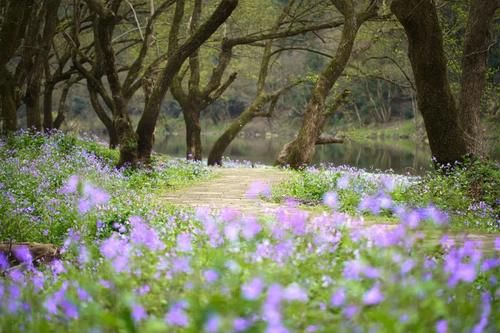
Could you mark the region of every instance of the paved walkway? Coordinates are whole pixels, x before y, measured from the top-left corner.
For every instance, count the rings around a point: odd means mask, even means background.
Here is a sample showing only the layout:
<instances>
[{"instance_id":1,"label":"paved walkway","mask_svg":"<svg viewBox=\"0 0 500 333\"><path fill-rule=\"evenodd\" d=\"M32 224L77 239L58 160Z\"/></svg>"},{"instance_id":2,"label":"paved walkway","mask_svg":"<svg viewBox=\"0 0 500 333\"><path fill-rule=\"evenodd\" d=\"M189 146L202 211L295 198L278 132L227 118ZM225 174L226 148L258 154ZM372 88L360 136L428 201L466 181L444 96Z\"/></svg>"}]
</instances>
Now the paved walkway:
<instances>
[{"instance_id":1,"label":"paved walkway","mask_svg":"<svg viewBox=\"0 0 500 333\"><path fill-rule=\"evenodd\" d=\"M183 206L196 207L208 207L218 210L228 207L238 210L245 214L262 215L279 206L278 204L271 203L257 199L251 199L247 197L247 192L251 184L257 181L266 183L272 186L286 180L288 172L274 168L221 168L215 170L215 178L197 184L188 188L184 188L174 192L167 193L163 197L169 202Z\"/></svg>"}]
</instances>

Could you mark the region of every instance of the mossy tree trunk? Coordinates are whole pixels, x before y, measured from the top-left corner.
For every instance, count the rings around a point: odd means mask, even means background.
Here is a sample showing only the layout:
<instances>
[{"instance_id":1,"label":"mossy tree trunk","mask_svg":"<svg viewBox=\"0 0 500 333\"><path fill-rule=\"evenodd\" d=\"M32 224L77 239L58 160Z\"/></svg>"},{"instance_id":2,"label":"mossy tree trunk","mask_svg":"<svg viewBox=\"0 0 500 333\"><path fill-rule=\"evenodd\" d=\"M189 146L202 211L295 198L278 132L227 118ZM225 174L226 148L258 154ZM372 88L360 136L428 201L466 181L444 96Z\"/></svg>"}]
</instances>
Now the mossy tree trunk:
<instances>
[{"instance_id":1,"label":"mossy tree trunk","mask_svg":"<svg viewBox=\"0 0 500 333\"><path fill-rule=\"evenodd\" d=\"M369 8L362 14L356 14L354 8L354 4L352 0L332 0L332 2L337 9L344 17L344 22L340 42L333 58L325 69L319 76L307 105L301 127L297 136L294 140L286 144L278 156L276 164L283 166L289 166L293 168L300 168L310 163L315 152L316 143L323 128L325 120L327 116L324 111L326 98L334 84L341 75L349 60L356 36L358 30L361 24L369 18L376 14L377 7L373 1Z\"/></svg>"},{"instance_id":2,"label":"mossy tree trunk","mask_svg":"<svg viewBox=\"0 0 500 333\"><path fill-rule=\"evenodd\" d=\"M14 76L6 67L7 64L11 59L21 44L25 35L27 25L30 18L34 5L34 0L9 0L4 2L4 14L2 22L0 26L0 102L2 123L2 133L14 132L17 128L17 111L18 105L16 88L18 84Z\"/></svg>"},{"instance_id":3,"label":"mossy tree trunk","mask_svg":"<svg viewBox=\"0 0 500 333\"><path fill-rule=\"evenodd\" d=\"M465 44L462 73L461 105L457 107L451 91L447 73L447 63L443 46L443 35L439 23L436 6L431 0L395 0L391 5L391 9L405 30L408 40L408 53L415 79L416 84L418 108L422 114L432 154L437 166L452 165L458 161L462 161L466 155L473 155L477 154L478 139L480 102L484 89L485 64L487 52L488 29L495 11L498 6L496 1L471 1L469 20L465 35Z\"/></svg>"},{"instance_id":4,"label":"mossy tree trunk","mask_svg":"<svg viewBox=\"0 0 500 333\"><path fill-rule=\"evenodd\" d=\"M466 28L463 54L462 59L462 72L459 111L459 122L464 132L467 149L468 154L479 157L483 157L487 154L483 135L482 136L480 121L481 101L485 88L485 78L487 69L488 51L490 47L491 39L491 35L490 30L495 11L499 8L500 2L492 0L472 0L470 6L467 26Z\"/></svg>"}]
</instances>

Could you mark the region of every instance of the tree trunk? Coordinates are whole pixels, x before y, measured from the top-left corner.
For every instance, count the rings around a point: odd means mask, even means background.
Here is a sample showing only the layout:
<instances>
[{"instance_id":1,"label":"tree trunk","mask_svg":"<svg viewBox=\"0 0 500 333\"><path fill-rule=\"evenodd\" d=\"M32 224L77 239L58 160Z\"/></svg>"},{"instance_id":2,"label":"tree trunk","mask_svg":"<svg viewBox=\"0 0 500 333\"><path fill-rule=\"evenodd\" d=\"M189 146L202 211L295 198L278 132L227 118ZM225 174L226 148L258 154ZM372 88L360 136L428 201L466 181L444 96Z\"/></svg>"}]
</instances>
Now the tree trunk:
<instances>
[{"instance_id":1,"label":"tree trunk","mask_svg":"<svg viewBox=\"0 0 500 333\"><path fill-rule=\"evenodd\" d=\"M484 92L485 84L485 76L487 69L487 62L489 45L491 38L489 30L495 11L498 7L498 2L493 0L472 0L470 7L468 21L465 34L464 48L462 62L462 71L459 116L459 122L464 132L467 149L468 154L480 157L486 155L480 124L481 99Z\"/></svg>"},{"instance_id":2,"label":"tree trunk","mask_svg":"<svg viewBox=\"0 0 500 333\"><path fill-rule=\"evenodd\" d=\"M17 129L17 108L16 97L15 84L12 78L9 73L4 72L4 75L0 79L1 104L2 112L1 116L3 122L2 131L5 135L10 132L15 132Z\"/></svg>"},{"instance_id":3,"label":"tree trunk","mask_svg":"<svg viewBox=\"0 0 500 333\"><path fill-rule=\"evenodd\" d=\"M240 114L240 115L217 140L214 144L209 154L207 162L209 166L222 165L222 156L227 148L245 126L258 115L263 107L270 99L270 96L262 92L244 112Z\"/></svg>"},{"instance_id":4,"label":"tree trunk","mask_svg":"<svg viewBox=\"0 0 500 333\"><path fill-rule=\"evenodd\" d=\"M52 113L53 91L55 86L51 81L47 82L46 80L44 88L43 112L43 127L45 131L49 131L54 128L54 125Z\"/></svg>"},{"instance_id":5,"label":"tree trunk","mask_svg":"<svg viewBox=\"0 0 500 333\"><path fill-rule=\"evenodd\" d=\"M140 160L147 161L150 159L154 140L154 133L160 109L161 103L173 79L186 59L202 45L226 20L231 14L238 4L238 0L222 0L218 6L212 14L187 41L173 52L169 57L166 65L161 73L154 88L137 127L138 145L138 155Z\"/></svg>"},{"instance_id":6,"label":"tree trunk","mask_svg":"<svg viewBox=\"0 0 500 333\"><path fill-rule=\"evenodd\" d=\"M29 51L28 60L28 66L27 71L28 75L25 99L27 118L27 122L28 128L33 128L39 132L42 128L42 121L40 103L42 78L43 80L44 65L48 57L51 46L51 42L56 31L56 27L58 22L58 18L57 13L61 0L46 0L43 5L39 15L43 15L43 20L34 20L35 23L28 29L28 33L33 33L35 36L28 36L28 40L34 41L34 45L27 45L35 50ZM34 37L38 34L37 30L42 28L43 21L43 29L40 38ZM46 120L51 122L50 118Z\"/></svg>"},{"instance_id":7,"label":"tree trunk","mask_svg":"<svg viewBox=\"0 0 500 333\"><path fill-rule=\"evenodd\" d=\"M335 1L341 4L336 4L337 8L341 11L345 19L341 39L334 57L325 70L321 73L312 93L311 97L306 108L301 128L296 139L285 145L279 155L276 164L283 166L289 166L293 168L300 168L309 163L312 159L315 152L315 148L316 142L321 132L325 119L324 108L325 100L333 85L342 73L349 60L352 49L358 28L358 24L352 1Z\"/></svg>"},{"instance_id":8,"label":"tree trunk","mask_svg":"<svg viewBox=\"0 0 500 333\"><path fill-rule=\"evenodd\" d=\"M201 161L202 159L201 129L200 122L200 112L195 110L183 109L184 118L186 129L186 157L188 160Z\"/></svg>"},{"instance_id":9,"label":"tree trunk","mask_svg":"<svg viewBox=\"0 0 500 333\"><path fill-rule=\"evenodd\" d=\"M340 144L344 143L344 139L333 136L326 136L320 135L316 141L315 143L316 145L329 144Z\"/></svg>"},{"instance_id":10,"label":"tree trunk","mask_svg":"<svg viewBox=\"0 0 500 333\"><path fill-rule=\"evenodd\" d=\"M40 131L42 127L42 121L40 109L40 88L42 77L42 67L33 66L28 76L28 80L27 84L26 93L24 97L24 101L26 106L27 123L27 127L36 131Z\"/></svg>"},{"instance_id":11,"label":"tree trunk","mask_svg":"<svg viewBox=\"0 0 500 333\"><path fill-rule=\"evenodd\" d=\"M429 141L431 151L436 163L440 165L452 164L457 161L461 161L467 153L467 149L463 132L459 125L457 108L449 86L446 61L443 45L442 34L435 6L431 0L395 0L391 6L391 10L403 26L408 38L408 52L414 75L416 84L418 107L422 114Z\"/></svg>"}]
</instances>

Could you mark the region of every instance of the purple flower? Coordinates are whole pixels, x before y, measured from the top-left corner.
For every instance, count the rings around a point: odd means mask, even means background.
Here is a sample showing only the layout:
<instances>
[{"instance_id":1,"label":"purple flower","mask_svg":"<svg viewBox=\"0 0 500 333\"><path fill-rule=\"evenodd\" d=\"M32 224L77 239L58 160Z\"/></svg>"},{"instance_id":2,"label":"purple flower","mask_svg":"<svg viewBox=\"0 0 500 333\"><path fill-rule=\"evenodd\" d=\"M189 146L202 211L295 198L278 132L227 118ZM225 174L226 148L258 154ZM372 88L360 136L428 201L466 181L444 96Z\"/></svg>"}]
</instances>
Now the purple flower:
<instances>
[{"instance_id":1,"label":"purple flower","mask_svg":"<svg viewBox=\"0 0 500 333\"><path fill-rule=\"evenodd\" d=\"M233 330L236 332L242 332L247 330L251 326L251 322L248 320L244 318L238 317L233 320Z\"/></svg>"},{"instance_id":2,"label":"purple flower","mask_svg":"<svg viewBox=\"0 0 500 333\"><path fill-rule=\"evenodd\" d=\"M440 320L438 321L437 321L435 326L436 332L437 333L447 333L448 331L448 324L446 320Z\"/></svg>"},{"instance_id":3,"label":"purple flower","mask_svg":"<svg viewBox=\"0 0 500 333\"><path fill-rule=\"evenodd\" d=\"M175 273L190 273L191 271L190 263L190 259L186 257L177 257L172 260L172 271Z\"/></svg>"},{"instance_id":4,"label":"purple flower","mask_svg":"<svg viewBox=\"0 0 500 333\"><path fill-rule=\"evenodd\" d=\"M364 266L359 260L351 260L346 262L345 261L345 266L343 272L344 279L345 278L351 280L357 280L360 278L360 274L363 272Z\"/></svg>"},{"instance_id":5,"label":"purple flower","mask_svg":"<svg viewBox=\"0 0 500 333\"><path fill-rule=\"evenodd\" d=\"M340 288L331 296L330 305L331 303L332 307L339 307L343 305L346 299L345 289L344 288Z\"/></svg>"},{"instance_id":6,"label":"purple flower","mask_svg":"<svg viewBox=\"0 0 500 333\"><path fill-rule=\"evenodd\" d=\"M91 300L92 299L88 292L84 289L80 287L78 287L77 290L77 295L81 302L87 302Z\"/></svg>"},{"instance_id":7,"label":"purple flower","mask_svg":"<svg viewBox=\"0 0 500 333\"><path fill-rule=\"evenodd\" d=\"M471 332L472 333L483 333L488 324L488 318L491 312L491 298L488 292L486 292L482 294L482 301L483 309L480 320L473 328Z\"/></svg>"},{"instance_id":8,"label":"purple flower","mask_svg":"<svg viewBox=\"0 0 500 333\"><path fill-rule=\"evenodd\" d=\"M7 256L2 252L0 252L0 271L5 270L9 268L9 262Z\"/></svg>"},{"instance_id":9,"label":"purple flower","mask_svg":"<svg viewBox=\"0 0 500 333\"><path fill-rule=\"evenodd\" d=\"M308 299L307 292L303 289L297 284L293 283L288 286L285 289L282 297L288 301L294 301L307 302Z\"/></svg>"},{"instance_id":10,"label":"purple flower","mask_svg":"<svg viewBox=\"0 0 500 333\"><path fill-rule=\"evenodd\" d=\"M246 194L248 198L254 199L260 196L269 197L271 196L271 187L267 183L260 181L256 181L252 183L251 183L249 188Z\"/></svg>"},{"instance_id":11,"label":"purple flower","mask_svg":"<svg viewBox=\"0 0 500 333\"><path fill-rule=\"evenodd\" d=\"M343 311L343 314L346 318L351 319L358 313L358 307L354 305L349 305L345 307Z\"/></svg>"},{"instance_id":12,"label":"purple flower","mask_svg":"<svg viewBox=\"0 0 500 333\"><path fill-rule=\"evenodd\" d=\"M175 303L166 314L165 316L165 320L167 324L172 326L187 327L189 324L189 319L185 311L184 310L184 305L180 303Z\"/></svg>"},{"instance_id":13,"label":"purple flower","mask_svg":"<svg viewBox=\"0 0 500 333\"><path fill-rule=\"evenodd\" d=\"M215 282L218 280L219 276L219 274L214 270L206 270L203 272L203 276L206 282L210 284Z\"/></svg>"},{"instance_id":14,"label":"purple flower","mask_svg":"<svg viewBox=\"0 0 500 333\"><path fill-rule=\"evenodd\" d=\"M31 264L33 260L33 258L28 247L24 245L20 246L18 246L13 249L13 252L15 256L19 261L24 263Z\"/></svg>"},{"instance_id":15,"label":"purple flower","mask_svg":"<svg viewBox=\"0 0 500 333\"><path fill-rule=\"evenodd\" d=\"M262 229L261 225L260 225L255 217L246 217L242 222L241 228L241 232L244 239L248 241L254 238Z\"/></svg>"},{"instance_id":16,"label":"purple flower","mask_svg":"<svg viewBox=\"0 0 500 333\"><path fill-rule=\"evenodd\" d=\"M380 212L381 207L380 206L380 202L377 197L373 196L364 196L361 200L360 205L359 203L358 209L361 211L369 211L374 214L379 214Z\"/></svg>"},{"instance_id":17,"label":"purple flower","mask_svg":"<svg viewBox=\"0 0 500 333\"><path fill-rule=\"evenodd\" d=\"M220 215L219 215L223 222L230 222L235 220L239 217L240 213L240 212L232 208L226 207L221 210Z\"/></svg>"},{"instance_id":18,"label":"purple flower","mask_svg":"<svg viewBox=\"0 0 500 333\"><path fill-rule=\"evenodd\" d=\"M350 179L350 176L347 174L345 174L337 180L336 187L339 189L345 189L348 187Z\"/></svg>"},{"instance_id":19,"label":"purple flower","mask_svg":"<svg viewBox=\"0 0 500 333\"><path fill-rule=\"evenodd\" d=\"M219 329L221 324L221 320L220 316L216 315L211 315L208 319L204 326L204 330L208 333L215 333L219 332Z\"/></svg>"},{"instance_id":20,"label":"purple flower","mask_svg":"<svg viewBox=\"0 0 500 333\"><path fill-rule=\"evenodd\" d=\"M177 245L176 249L181 252L188 252L192 250L192 246L191 242L192 240L192 236L188 233L182 233L177 236Z\"/></svg>"},{"instance_id":21,"label":"purple flower","mask_svg":"<svg viewBox=\"0 0 500 333\"><path fill-rule=\"evenodd\" d=\"M165 247L165 245L160 239L157 232L146 223L141 217L137 216L131 216L129 220L131 227L130 238L133 243L137 245L141 245L146 247L152 251L163 250Z\"/></svg>"},{"instance_id":22,"label":"purple flower","mask_svg":"<svg viewBox=\"0 0 500 333\"><path fill-rule=\"evenodd\" d=\"M65 272L66 271L62 262L63 261L58 260L54 260L50 265L52 272L54 275L58 275Z\"/></svg>"},{"instance_id":23,"label":"purple flower","mask_svg":"<svg viewBox=\"0 0 500 333\"><path fill-rule=\"evenodd\" d=\"M415 264L414 260L410 259L407 259L402 263L400 271L402 275L404 275L408 273L414 268Z\"/></svg>"},{"instance_id":24,"label":"purple flower","mask_svg":"<svg viewBox=\"0 0 500 333\"><path fill-rule=\"evenodd\" d=\"M256 300L261 294L263 290L264 286L264 281L260 278L257 277L246 283L242 285L241 289L242 291L243 297L248 300Z\"/></svg>"},{"instance_id":25,"label":"purple flower","mask_svg":"<svg viewBox=\"0 0 500 333\"><path fill-rule=\"evenodd\" d=\"M73 319L77 319L78 317L78 309L76 305L69 301L65 299L60 304L61 307L65 315L69 318Z\"/></svg>"},{"instance_id":26,"label":"purple flower","mask_svg":"<svg viewBox=\"0 0 500 333\"><path fill-rule=\"evenodd\" d=\"M232 242L236 241L238 239L240 228L240 226L235 223L229 223L225 225L224 230L224 234L226 238L227 239Z\"/></svg>"},{"instance_id":27,"label":"purple flower","mask_svg":"<svg viewBox=\"0 0 500 333\"><path fill-rule=\"evenodd\" d=\"M496 237L494 243L494 247L496 251L500 251L500 237Z\"/></svg>"},{"instance_id":28,"label":"purple flower","mask_svg":"<svg viewBox=\"0 0 500 333\"><path fill-rule=\"evenodd\" d=\"M388 175L383 175L380 179L381 182L383 187L386 191L391 192L394 190L396 184L394 178Z\"/></svg>"},{"instance_id":29,"label":"purple flower","mask_svg":"<svg viewBox=\"0 0 500 333\"><path fill-rule=\"evenodd\" d=\"M83 198L79 200L78 205L78 210L80 214L84 214L90 211L92 207L91 204L91 202L87 199L83 199Z\"/></svg>"},{"instance_id":30,"label":"purple flower","mask_svg":"<svg viewBox=\"0 0 500 333\"><path fill-rule=\"evenodd\" d=\"M107 192L88 183L86 183L83 188L83 192L84 196L88 198L93 206L106 204L110 199L110 195Z\"/></svg>"},{"instance_id":31,"label":"purple flower","mask_svg":"<svg viewBox=\"0 0 500 333\"><path fill-rule=\"evenodd\" d=\"M137 304L133 304L132 307L131 311L131 315L133 319L136 323L141 321L147 318L148 315L147 314L146 310L141 305Z\"/></svg>"},{"instance_id":32,"label":"purple flower","mask_svg":"<svg viewBox=\"0 0 500 333\"><path fill-rule=\"evenodd\" d=\"M380 290L379 286L375 285L363 295L363 303L366 305L375 305L383 301L384 297Z\"/></svg>"},{"instance_id":33,"label":"purple flower","mask_svg":"<svg viewBox=\"0 0 500 333\"><path fill-rule=\"evenodd\" d=\"M333 192L327 192L323 197L323 203L327 206L333 209L337 209L338 207L339 202L338 201L338 197L337 193Z\"/></svg>"},{"instance_id":34,"label":"purple flower","mask_svg":"<svg viewBox=\"0 0 500 333\"><path fill-rule=\"evenodd\" d=\"M124 254L124 252L128 252L128 244L126 240L120 238L114 233L111 237L103 241L100 247L100 251L103 256L109 259L111 259Z\"/></svg>"},{"instance_id":35,"label":"purple flower","mask_svg":"<svg viewBox=\"0 0 500 333\"><path fill-rule=\"evenodd\" d=\"M484 261L481 266L481 271L484 272L491 270L500 266L500 258L492 258L484 260Z\"/></svg>"},{"instance_id":36,"label":"purple flower","mask_svg":"<svg viewBox=\"0 0 500 333\"><path fill-rule=\"evenodd\" d=\"M418 210L413 210L409 212L407 212L402 214L401 219L401 223L402 221L403 225L407 226L412 229L414 229L418 227L422 219L422 217Z\"/></svg>"},{"instance_id":37,"label":"purple flower","mask_svg":"<svg viewBox=\"0 0 500 333\"><path fill-rule=\"evenodd\" d=\"M79 181L79 177L75 175L71 175L67 181L60 190L60 193L63 194L69 194L74 193L76 192Z\"/></svg>"},{"instance_id":38,"label":"purple flower","mask_svg":"<svg viewBox=\"0 0 500 333\"><path fill-rule=\"evenodd\" d=\"M439 225L444 225L448 223L449 217L446 213L438 209L435 206L431 205L427 206L429 207L424 208L422 213L423 213L424 218L431 220L436 224Z\"/></svg>"}]
</instances>

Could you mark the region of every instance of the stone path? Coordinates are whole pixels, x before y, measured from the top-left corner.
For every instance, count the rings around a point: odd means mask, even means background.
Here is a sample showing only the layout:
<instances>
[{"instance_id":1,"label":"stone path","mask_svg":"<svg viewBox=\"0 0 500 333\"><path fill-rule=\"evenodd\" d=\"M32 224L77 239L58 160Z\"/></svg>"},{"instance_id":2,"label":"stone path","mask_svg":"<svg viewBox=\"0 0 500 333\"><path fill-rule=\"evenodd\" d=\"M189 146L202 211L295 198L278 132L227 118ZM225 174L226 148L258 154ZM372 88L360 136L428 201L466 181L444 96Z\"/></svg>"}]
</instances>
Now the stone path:
<instances>
[{"instance_id":1,"label":"stone path","mask_svg":"<svg viewBox=\"0 0 500 333\"><path fill-rule=\"evenodd\" d=\"M257 198L253 199L247 197L247 192L250 186L253 182L260 181L268 184L272 186L287 180L287 172L279 169L268 167L260 167L258 168L221 168L215 170L215 177L192 186L162 195L162 199L174 204L187 207L207 207L217 210L227 207L233 208L245 214L257 216L269 215L275 209L280 205L264 201ZM483 249L489 252L493 251L495 238L500 237L500 234L476 233L460 233L458 234L450 235L450 240L461 245L467 239L482 242ZM441 235L437 234L426 239L425 243L428 245L438 244ZM384 224L390 229L396 225Z\"/></svg>"},{"instance_id":2,"label":"stone path","mask_svg":"<svg viewBox=\"0 0 500 333\"><path fill-rule=\"evenodd\" d=\"M262 215L278 207L278 204L263 201L257 198L253 199L248 198L246 194L251 184L257 181L261 181L272 186L286 180L287 172L279 169L268 167L258 168L221 168L215 170L215 179L211 179L197 184L188 188L184 188L164 195L163 198L169 202L183 206L196 207L208 207L218 210L228 207L238 210L245 214Z\"/></svg>"}]
</instances>

